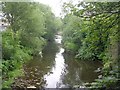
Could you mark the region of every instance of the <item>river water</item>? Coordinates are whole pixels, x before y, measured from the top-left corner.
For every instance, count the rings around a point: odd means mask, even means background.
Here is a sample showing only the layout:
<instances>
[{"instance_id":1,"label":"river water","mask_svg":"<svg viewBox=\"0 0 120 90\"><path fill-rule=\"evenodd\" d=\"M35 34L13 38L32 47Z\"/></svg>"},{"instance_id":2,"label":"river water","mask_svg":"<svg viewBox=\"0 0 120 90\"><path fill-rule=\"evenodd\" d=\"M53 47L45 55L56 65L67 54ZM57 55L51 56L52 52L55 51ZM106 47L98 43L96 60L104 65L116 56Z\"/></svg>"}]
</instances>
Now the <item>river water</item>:
<instances>
[{"instance_id":1,"label":"river water","mask_svg":"<svg viewBox=\"0 0 120 90\"><path fill-rule=\"evenodd\" d=\"M64 53L64 49L61 44L62 37L60 36L62 35L55 35L55 41L53 42L49 42L48 45L44 48L42 56L44 56L41 58L40 56L34 57L34 59L29 61L29 62L24 65L24 70L25 76L22 76L16 79L14 85L15 86L21 87L34 88L42 88L40 87L47 88L66 88L71 87L76 85L83 86L84 86L84 83L92 82L93 81L97 78L98 78L99 73L95 72L95 71L97 68L102 66L100 62L96 61L89 61L75 60L74 56L69 54L62 54Z\"/></svg>"}]
</instances>

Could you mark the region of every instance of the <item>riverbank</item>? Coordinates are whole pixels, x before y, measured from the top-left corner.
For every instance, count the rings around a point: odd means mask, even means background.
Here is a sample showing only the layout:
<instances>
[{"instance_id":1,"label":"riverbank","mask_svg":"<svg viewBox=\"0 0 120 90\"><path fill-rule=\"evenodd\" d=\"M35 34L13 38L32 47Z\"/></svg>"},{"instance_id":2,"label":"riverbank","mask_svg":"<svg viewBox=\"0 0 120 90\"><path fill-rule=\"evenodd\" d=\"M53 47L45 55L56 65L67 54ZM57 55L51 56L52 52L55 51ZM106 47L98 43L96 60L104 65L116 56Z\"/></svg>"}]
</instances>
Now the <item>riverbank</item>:
<instances>
[{"instance_id":1,"label":"riverbank","mask_svg":"<svg viewBox=\"0 0 120 90\"><path fill-rule=\"evenodd\" d=\"M91 82L93 81L98 77L99 73L94 72L97 68L101 66L101 65L99 62L95 61L81 61L75 60L74 56L69 54L64 54L63 56L64 50L61 43L62 37L62 36L57 34L56 36L55 34L55 41L53 42L48 42L48 43L43 50L42 55L43 55L42 59L40 56L35 56L34 58L24 65L24 69L25 75L16 79L13 85L14 88L18 87L19 88L27 88L31 87L38 88L65 88L78 87L83 87L84 85L84 83Z\"/></svg>"}]
</instances>

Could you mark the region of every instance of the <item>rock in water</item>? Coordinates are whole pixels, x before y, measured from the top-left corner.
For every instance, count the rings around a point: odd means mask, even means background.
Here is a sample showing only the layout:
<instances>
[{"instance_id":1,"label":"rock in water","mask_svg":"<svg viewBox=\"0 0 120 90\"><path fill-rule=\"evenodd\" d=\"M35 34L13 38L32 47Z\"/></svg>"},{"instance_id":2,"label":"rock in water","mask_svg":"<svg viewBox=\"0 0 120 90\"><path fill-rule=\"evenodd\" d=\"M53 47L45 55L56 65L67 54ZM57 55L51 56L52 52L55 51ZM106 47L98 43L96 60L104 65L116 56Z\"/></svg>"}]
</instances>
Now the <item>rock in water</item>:
<instances>
[{"instance_id":1,"label":"rock in water","mask_svg":"<svg viewBox=\"0 0 120 90\"><path fill-rule=\"evenodd\" d=\"M37 88L34 86L29 86L26 88Z\"/></svg>"}]
</instances>

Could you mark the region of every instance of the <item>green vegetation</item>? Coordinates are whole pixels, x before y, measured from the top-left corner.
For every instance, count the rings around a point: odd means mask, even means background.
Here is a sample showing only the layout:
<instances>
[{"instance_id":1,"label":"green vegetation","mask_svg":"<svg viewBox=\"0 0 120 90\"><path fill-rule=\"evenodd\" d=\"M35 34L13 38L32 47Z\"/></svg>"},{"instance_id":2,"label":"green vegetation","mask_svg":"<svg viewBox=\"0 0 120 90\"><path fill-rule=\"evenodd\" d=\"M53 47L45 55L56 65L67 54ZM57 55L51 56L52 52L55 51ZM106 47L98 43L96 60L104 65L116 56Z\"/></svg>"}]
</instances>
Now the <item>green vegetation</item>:
<instances>
[{"instance_id":1,"label":"green vegetation","mask_svg":"<svg viewBox=\"0 0 120 90\"><path fill-rule=\"evenodd\" d=\"M2 81L3 88L7 88L10 87L10 86L13 81L15 77L18 77L18 75L23 75L23 64L27 61L31 59L34 55L38 55L42 50L46 44L48 40L53 40L54 33L55 33L57 29L59 29L57 21L59 22L58 17L57 19L51 11L50 7L47 6L42 4L37 3L23 2L4 2L3 4L2 2L4 16L6 19L5 21L10 24L8 28L4 31L0 32L2 33L2 59L3 57L2 63L2 67L3 83Z\"/></svg>"},{"instance_id":2,"label":"green vegetation","mask_svg":"<svg viewBox=\"0 0 120 90\"><path fill-rule=\"evenodd\" d=\"M119 15L120 11L120 2L106 2L102 3L98 2L81 2L75 5L70 2L71 3L64 3L63 8L64 14L65 12L65 16L62 20L59 18L54 16L52 12L50 7L39 3L31 2L3 2L2 4L4 17L5 19L3 21L9 24L7 28L4 31L0 32L2 35L2 88L6 88L10 87L16 77L23 75L24 75L23 64L30 60L35 56L39 55L39 52L42 52L43 49L47 43L52 41L54 40L54 36L56 33L59 34L57 31L61 29L63 36L63 40L62 42L65 49L65 52L69 54L70 53L75 54L75 57L79 60L98 60L102 62L104 67L100 70L101 74L98 79L88 85L88 86L93 88L95 90L116 90L120 88L119 75L120 72L118 66L119 68L120 54L120 29L119 31L120 17ZM51 46L49 44L48 46L51 48ZM52 48L56 48L57 47L52 47Z\"/></svg>"},{"instance_id":3,"label":"green vegetation","mask_svg":"<svg viewBox=\"0 0 120 90\"><path fill-rule=\"evenodd\" d=\"M118 27L118 26L120 22L119 12L120 8L120 2L110 2L102 3L94 2L88 3L82 2L75 5L74 6L71 2L69 3L64 3L63 8L63 10L66 14L63 20L64 25L63 28L63 44L67 52L74 52L79 60L99 60L103 62L103 67L101 71L103 76L98 79L94 81L96 82L91 83L91 87L96 88L102 88L105 90L115 90L119 88L119 72L118 65L120 58L120 31Z\"/></svg>"}]
</instances>

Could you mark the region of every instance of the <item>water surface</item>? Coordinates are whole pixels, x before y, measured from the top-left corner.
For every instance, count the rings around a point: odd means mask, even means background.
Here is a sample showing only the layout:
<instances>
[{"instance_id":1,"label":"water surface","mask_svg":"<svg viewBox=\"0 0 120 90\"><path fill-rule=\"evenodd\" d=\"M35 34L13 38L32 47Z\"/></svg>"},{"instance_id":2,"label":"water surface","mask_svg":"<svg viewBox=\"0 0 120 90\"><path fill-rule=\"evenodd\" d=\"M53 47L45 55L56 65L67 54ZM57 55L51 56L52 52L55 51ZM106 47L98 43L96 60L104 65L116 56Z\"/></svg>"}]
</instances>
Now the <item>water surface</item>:
<instances>
[{"instance_id":1,"label":"water surface","mask_svg":"<svg viewBox=\"0 0 120 90\"><path fill-rule=\"evenodd\" d=\"M87 82L91 82L95 80L98 76L99 74L94 71L99 67L101 67L101 63L96 61L85 61L75 60L74 56L69 54L64 54L63 56L64 50L64 49L61 44L62 37L60 35L56 35L55 38L55 42L49 42L47 46L44 48L43 53L43 57L42 58L39 56L34 57L34 59L30 61L26 64L25 63L24 68L25 76L21 77L19 77L16 81L14 85L17 85L21 87L33 87L31 88L37 87L54 88L64 88L71 87L75 85L79 85L82 86Z\"/></svg>"}]
</instances>

